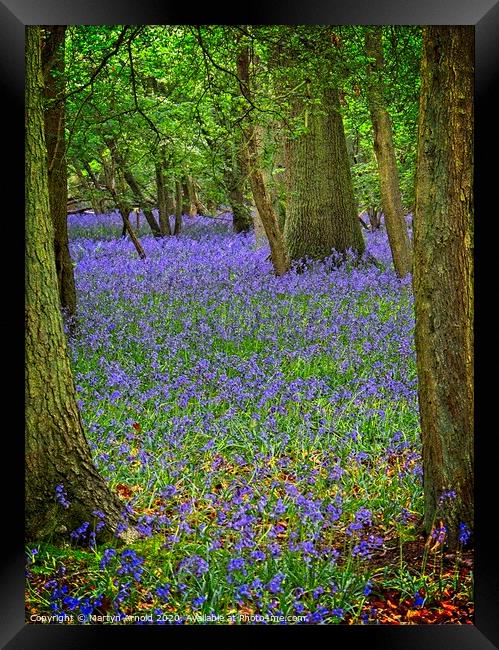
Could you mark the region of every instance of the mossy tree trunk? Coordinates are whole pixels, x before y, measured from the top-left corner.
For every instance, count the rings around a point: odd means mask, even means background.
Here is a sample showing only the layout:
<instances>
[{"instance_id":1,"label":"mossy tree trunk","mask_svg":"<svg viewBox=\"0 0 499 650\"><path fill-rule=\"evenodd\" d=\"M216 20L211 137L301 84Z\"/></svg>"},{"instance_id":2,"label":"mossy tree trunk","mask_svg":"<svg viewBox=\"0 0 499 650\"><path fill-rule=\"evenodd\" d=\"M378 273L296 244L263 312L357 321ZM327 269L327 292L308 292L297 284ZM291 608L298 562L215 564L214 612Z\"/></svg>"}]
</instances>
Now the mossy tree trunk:
<instances>
[{"instance_id":1,"label":"mossy tree trunk","mask_svg":"<svg viewBox=\"0 0 499 650\"><path fill-rule=\"evenodd\" d=\"M423 51L416 189L416 208L414 222L414 265L413 278L416 323L415 336L419 385L419 403L423 450L425 529L429 532L435 520L444 519L448 532L448 540L452 547L457 545L460 522L473 525L473 211L473 89L474 31L472 26L432 26L423 28ZM440 495L453 490L457 498L448 501L444 512L439 503Z\"/></svg>"},{"instance_id":2,"label":"mossy tree trunk","mask_svg":"<svg viewBox=\"0 0 499 650\"><path fill-rule=\"evenodd\" d=\"M284 238L287 250L292 260L301 260L305 258L322 259L332 254L333 250L343 254L349 249L359 255L363 253L365 246L358 217L352 182L345 136L337 91L333 89L322 89L318 86L313 92L322 93L321 106L306 106L304 98L294 98L292 111L295 118L302 116L305 128L303 133L288 140L286 144L288 189L287 198L287 211L284 232Z\"/></svg>"},{"instance_id":3,"label":"mossy tree trunk","mask_svg":"<svg viewBox=\"0 0 499 650\"><path fill-rule=\"evenodd\" d=\"M123 505L119 498L111 492L93 464L90 449L85 437L77 404L60 307L57 273L53 244L54 228L50 219L47 160L42 102L43 84L41 61L41 34L39 26L28 26L26 30L25 202L26 208L26 279L25 288L26 344L25 348L26 428L25 526L27 540L44 540L71 531L87 521L92 528L98 519L94 512L99 510L104 514L108 533L116 530L121 519ZM61 484L68 495L69 506L65 507L56 501L56 488Z\"/></svg>"},{"instance_id":4,"label":"mossy tree trunk","mask_svg":"<svg viewBox=\"0 0 499 650\"><path fill-rule=\"evenodd\" d=\"M369 107L374 135L374 149L377 161L379 173L382 208L385 216L385 222L395 270L398 277L405 277L412 270L412 255L411 244L403 211L391 120L387 109L383 79L384 69L384 62L382 46L382 27L366 27L365 42L366 54L372 61L368 66L368 78L367 91Z\"/></svg>"},{"instance_id":5,"label":"mossy tree trunk","mask_svg":"<svg viewBox=\"0 0 499 650\"><path fill-rule=\"evenodd\" d=\"M245 165L248 171L253 197L270 246L271 259L276 275L281 276L290 269L290 261L285 248L283 237L278 224L278 220L272 205L262 174L260 163L256 128L252 116L249 115L243 128L245 143ZM252 95L250 85L249 62L249 48L244 44L240 49L237 58L237 69L241 92L250 105L252 104Z\"/></svg>"},{"instance_id":6,"label":"mossy tree trunk","mask_svg":"<svg viewBox=\"0 0 499 650\"><path fill-rule=\"evenodd\" d=\"M44 96L45 102L44 119L48 164L48 185L50 210L54 231L54 248L61 308L71 317L76 316L76 294L73 265L69 251L67 220L67 168L65 134L65 103L61 98L65 91L65 71L64 58L66 25L50 25L43 28L42 55L42 62L44 77Z\"/></svg>"}]
</instances>

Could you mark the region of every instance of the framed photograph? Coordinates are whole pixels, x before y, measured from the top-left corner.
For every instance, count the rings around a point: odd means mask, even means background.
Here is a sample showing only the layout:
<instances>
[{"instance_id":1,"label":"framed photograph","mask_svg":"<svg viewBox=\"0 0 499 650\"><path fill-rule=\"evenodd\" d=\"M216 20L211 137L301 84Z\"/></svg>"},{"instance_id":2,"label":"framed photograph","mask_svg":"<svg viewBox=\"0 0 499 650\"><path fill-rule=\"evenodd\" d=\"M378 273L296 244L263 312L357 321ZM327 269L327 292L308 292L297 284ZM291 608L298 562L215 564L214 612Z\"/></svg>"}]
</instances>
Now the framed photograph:
<instances>
[{"instance_id":1,"label":"framed photograph","mask_svg":"<svg viewBox=\"0 0 499 650\"><path fill-rule=\"evenodd\" d=\"M476 394L472 522L446 526L457 491L441 486L431 529L423 518L423 463L442 463L419 452L418 372L413 338L412 255L417 157L429 201L438 201L423 155L432 148L438 105L432 104L426 149L416 135L421 92L429 104L440 90L420 74L422 57L432 66L431 35L424 42L418 26L466 26L468 77L455 94L475 92L473 104L464 98L474 130L461 151L471 188L460 193L479 217L469 236L479 252L485 199L495 182L487 155L497 127L488 115L496 75L499 10L494 0L445 4L355 0L328 5L249 7L246 17L130 2L1 1L0 6L0 66L6 90L4 130L26 118L4 156L22 193L5 184L5 205L38 224L18 233L7 240L13 261L6 276L7 302L23 309L9 275L25 278L27 345L22 338L17 350L25 349L27 401L57 373L60 387L49 418L75 418L75 438L53 436L38 447L29 430L43 427L44 416L29 416L25 449L8 429L6 447L15 474L4 487L7 552L2 557L0 639L4 648L103 648L124 638L139 643L189 642L257 635L287 640L290 628L335 643L363 642L381 648L449 648L477 650L499 648L499 582L489 492L495 456L484 441L486 406ZM51 281L65 309L54 327L57 354L47 348L47 371L36 378L31 369L49 330L33 326ZM66 447L75 444L83 463L45 494L43 474L63 465ZM31 260L53 251L43 210L64 219L64 228L55 230L55 259L39 277ZM470 309L476 359L489 357L476 339L482 322ZM62 511L92 513L92 522L56 516ZM460 67L449 36L449 70ZM53 182L68 190L55 208ZM69 384L67 408L56 402ZM398 182L396 207L387 199ZM50 462L43 455L43 445L53 450ZM415 283L425 284L421 269Z\"/></svg>"}]
</instances>

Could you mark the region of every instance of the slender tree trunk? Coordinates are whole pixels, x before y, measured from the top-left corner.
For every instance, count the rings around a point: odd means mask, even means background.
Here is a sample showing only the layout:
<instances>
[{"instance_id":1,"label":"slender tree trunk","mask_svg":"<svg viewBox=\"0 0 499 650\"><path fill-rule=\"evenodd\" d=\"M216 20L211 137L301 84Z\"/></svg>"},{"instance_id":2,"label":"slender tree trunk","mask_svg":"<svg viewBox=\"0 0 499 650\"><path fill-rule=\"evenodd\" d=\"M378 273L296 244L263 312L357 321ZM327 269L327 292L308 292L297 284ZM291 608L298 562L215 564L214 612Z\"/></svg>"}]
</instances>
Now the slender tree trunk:
<instances>
[{"instance_id":1,"label":"slender tree trunk","mask_svg":"<svg viewBox=\"0 0 499 650\"><path fill-rule=\"evenodd\" d=\"M343 254L349 249L360 255L364 250L365 246L358 217L350 171L346 142L339 105L337 90L323 91L324 99L321 110L306 109L302 99L295 99L293 110L295 116L303 115L306 122L306 132L286 143L289 190L284 236L287 249L293 261L307 258L322 259L331 255L334 250Z\"/></svg>"},{"instance_id":2,"label":"slender tree trunk","mask_svg":"<svg viewBox=\"0 0 499 650\"><path fill-rule=\"evenodd\" d=\"M163 236L172 234L170 225L167 195L164 176L164 168L162 162L157 161L155 165L157 195L159 215L159 224L162 237Z\"/></svg>"},{"instance_id":3,"label":"slender tree trunk","mask_svg":"<svg viewBox=\"0 0 499 650\"><path fill-rule=\"evenodd\" d=\"M204 215L208 214L208 210L199 197L199 193L200 187L196 180L191 177L189 177L191 181L193 190L193 194L195 203L196 210L198 215Z\"/></svg>"},{"instance_id":4,"label":"slender tree trunk","mask_svg":"<svg viewBox=\"0 0 499 650\"><path fill-rule=\"evenodd\" d=\"M284 232L287 209L287 190L286 183L287 173L285 154L285 142L283 134L283 127L280 123L273 126L273 132L276 143L276 148L274 158L272 177L272 191L274 208L278 217L278 221L281 232Z\"/></svg>"},{"instance_id":5,"label":"slender tree trunk","mask_svg":"<svg viewBox=\"0 0 499 650\"><path fill-rule=\"evenodd\" d=\"M93 181L91 182L88 177L84 175L82 171L79 167L75 165L74 168L85 194L89 196L91 205L93 210L95 214L101 214L105 211L103 199L97 196L96 192L93 186Z\"/></svg>"},{"instance_id":6,"label":"slender tree trunk","mask_svg":"<svg viewBox=\"0 0 499 650\"><path fill-rule=\"evenodd\" d=\"M281 170L285 170L285 140L283 136L283 125L273 124L265 127L260 125L256 125L257 140L259 144L260 159L264 159L268 162L261 166L263 178L273 209L277 217L279 228L282 234L284 230L285 218L286 190L284 180L284 175Z\"/></svg>"},{"instance_id":7,"label":"slender tree trunk","mask_svg":"<svg viewBox=\"0 0 499 650\"><path fill-rule=\"evenodd\" d=\"M129 218L129 210L127 213L127 207L120 203L119 202L118 206L123 222L123 232L127 233L130 237L138 254L140 259L146 259L146 254L138 238L131 225Z\"/></svg>"},{"instance_id":8,"label":"slender tree trunk","mask_svg":"<svg viewBox=\"0 0 499 650\"><path fill-rule=\"evenodd\" d=\"M182 197L182 214L184 215L191 216L191 206L189 194L186 177L185 176L181 179Z\"/></svg>"},{"instance_id":9,"label":"slender tree trunk","mask_svg":"<svg viewBox=\"0 0 499 650\"><path fill-rule=\"evenodd\" d=\"M282 234L279 228L277 217L273 209L264 181L260 165L256 129L250 115L244 128L244 133L246 148L246 159L245 163L247 168L255 203L269 242L272 262L276 275L281 276L290 269L290 261L285 249ZM249 72L249 51L247 46L242 46L237 58L237 69L242 95L251 103L251 96Z\"/></svg>"},{"instance_id":10,"label":"slender tree trunk","mask_svg":"<svg viewBox=\"0 0 499 650\"><path fill-rule=\"evenodd\" d=\"M125 160L123 158L118 149L116 141L113 139L107 143L111 151L115 166L121 173L124 179L130 188L134 197L134 199L142 210L154 237L158 238L162 236L160 228L153 214L151 209L147 208L147 202L139 185L131 171L126 168Z\"/></svg>"},{"instance_id":11,"label":"slender tree trunk","mask_svg":"<svg viewBox=\"0 0 499 650\"><path fill-rule=\"evenodd\" d=\"M419 402L423 449L425 512L424 524L428 533L436 520L445 520L450 545L456 547L460 522L473 526L473 172L473 86L474 30L472 26L431 26L423 28L423 50L414 230L414 268L413 279L416 321L415 336L419 385ZM456 492L456 498L439 505L440 496L447 491Z\"/></svg>"},{"instance_id":12,"label":"slender tree trunk","mask_svg":"<svg viewBox=\"0 0 499 650\"><path fill-rule=\"evenodd\" d=\"M385 222L395 270L398 277L405 277L412 270L412 257L411 244L403 211L393 137L392 126L384 97L384 84L383 80L384 68L382 45L382 27L366 27L365 39L366 53L373 61L368 67L368 100L374 135L374 149L378 165L379 173L382 206L385 217Z\"/></svg>"},{"instance_id":13,"label":"slender tree trunk","mask_svg":"<svg viewBox=\"0 0 499 650\"><path fill-rule=\"evenodd\" d=\"M255 234L255 242L256 248L260 248L268 245L268 241L264 227L255 204L250 208L252 213L253 226Z\"/></svg>"},{"instance_id":14,"label":"slender tree trunk","mask_svg":"<svg viewBox=\"0 0 499 650\"><path fill-rule=\"evenodd\" d=\"M192 217L198 215L198 200L196 191L193 180L191 176L187 175L185 181L185 186L189 204L189 210L188 214Z\"/></svg>"},{"instance_id":15,"label":"slender tree trunk","mask_svg":"<svg viewBox=\"0 0 499 650\"><path fill-rule=\"evenodd\" d=\"M173 214L174 214L175 210L175 199L173 195L173 194L165 183L165 193L168 217ZM170 230L171 232L171 227Z\"/></svg>"},{"instance_id":16,"label":"slender tree trunk","mask_svg":"<svg viewBox=\"0 0 499 650\"><path fill-rule=\"evenodd\" d=\"M39 26L28 26L26 30L26 107L25 136L26 273L25 294L26 328L25 364L26 406L26 443L25 522L27 539L38 541L69 532L86 522L93 528L98 519L93 512L98 510L104 513L109 534L116 530L121 518L123 505L117 496L112 493L93 465L90 449L85 437L78 409L60 308L57 275L53 245L54 230L49 215L48 175L42 102L41 34ZM60 484L65 490L69 504L66 508L56 501L56 489Z\"/></svg>"},{"instance_id":17,"label":"slender tree trunk","mask_svg":"<svg viewBox=\"0 0 499 650\"><path fill-rule=\"evenodd\" d=\"M50 211L54 228L54 246L60 299L63 310L71 317L76 316L76 293L73 266L69 251L67 223L67 172L65 130L65 102L59 99L65 90L64 59L66 26L61 25L45 26L42 54L42 63L44 71L45 121L45 128L48 163L48 179Z\"/></svg>"},{"instance_id":18,"label":"slender tree trunk","mask_svg":"<svg viewBox=\"0 0 499 650\"><path fill-rule=\"evenodd\" d=\"M93 184L95 190L91 193L92 199L92 204L95 205L94 210L97 213L104 213L106 209L106 204L104 199L98 196L102 191L102 186L97 177L93 171L89 163L85 161L83 163L83 167L87 173Z\"/></svg>"},{"instance_id":19,"label":"slender tree trunk","mask_svg":"<svg viewBox=\"0 0 499 650\"><path fill-rule=\"evenodd\" d=\"M182 184L180 180L176 180L176 195L175 216L174 235L180 235L182 228L182 217L183 195L183 189Z\"/></svg>"},{"instance_id":20,"label":"slender tree trunk","mask_svg":"<svg viewBox=\"0 0 499 650\"><path fill-rule=\"evenodd\" d=\"M162 236L161 230L150 208L146 207L147 202L140 187L132 173L128 170L124 170L122 166L123 176L132 191L135 200L142 208L144 215L154 237L158 238ZM118 160L121 167L122 165L122 160Z\"/></svg>"},{"instance_id":21,"label":"slender tree trunk","mask_svg":"<svg viewBox=\"0 0 499 650\"><path fill-rule=\"evenodd\" d=\"M115 201L123 221L122 237L125 237L128 233L140 259L146 259L146 254L130 222L129 216L132 208L128 205L119 197L123 195L123 191L119 193L112 187L111 192Z\"/></svg>"},{"instance_id":22,"label":"slender tree trunk","mask_svg":"<svg viewBox=\"0 0 499 650\"><path fill-rule=\"evenodd\" d=\"M111 147L112 159L111 167L105 167L106 180L108 189L112 196L120 214L123 222L122 237L129 235L140 259L146 259L146 254L137 236L134 231L129 219L131 208L122 198L125 194L124 189L124 181L122 176L122 172L118 167L117 172L117 177L118 181L116 181L116 167L113 154L115 150L114 146Z\"/></svg>"}]
</instances>

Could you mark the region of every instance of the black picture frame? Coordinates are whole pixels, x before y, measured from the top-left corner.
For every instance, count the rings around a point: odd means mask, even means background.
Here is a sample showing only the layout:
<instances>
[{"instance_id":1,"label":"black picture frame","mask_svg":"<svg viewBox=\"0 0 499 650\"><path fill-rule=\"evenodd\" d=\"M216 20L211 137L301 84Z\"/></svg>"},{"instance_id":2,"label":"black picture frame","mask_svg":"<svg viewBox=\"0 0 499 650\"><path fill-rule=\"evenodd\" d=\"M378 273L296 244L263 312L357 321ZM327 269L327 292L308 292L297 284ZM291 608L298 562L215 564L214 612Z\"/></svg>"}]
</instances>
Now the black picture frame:
<instances>
[{"instance_id":1,"label":"black picture frame","mask_svg":"<svg viewBox=\"0 0 499 650\"><path fill-rule=\"evenodd\" d=\"M23 232L22 227L24 138L21 129L24 101L24 26L31 24L223 24L238 23L263 24L474 24L476 37L475 142L475 193L476 231L475 280L477 315L475 319L476 391L476 489L476 549L475 626L322 626L321 640L327 644L363 643L371 648L488 650L499 647L499 588L497 551L493 528L498 506L489 504L498 457L494 447L496 435L492 423L494 402L486 368L496 371L490 343L482 338L489 320L480 312L489 299L482 280L490 275L486 265L495 255L486 250L490 231L479 224L494 217L495 189L497 181L493 160L496 155L490 144L497 141L497 73L499 66L499 5L496 0L449 0L435 4L432 0L353 0L294 2L255 3L238 12L210 7L209 11L187 6L161 4L156 0L82 0L72 3L62 0L0 0L0 76L4 90L2 101L4 112L3 133L14 132L14 144L3 146L2 156L13 182L4 180L3 241L11 255L3 273L4 307L0 321L4 344L13 355L14 363L4 364L4 373L9 373L3 435L4 465L12 469L13 475L4 472L2 508L4 550L0 561L0 644L7 649L107 648L123 640L130 644L147 643L153 647L165 643L212 642L223 636L232 642L247 639L250 643L264 635L272 642L298 641L296 634L304 634L306 642L317 642L315 635L321 626L181 626L77 626L24 624L24 495L23 491L24 449L20 442L19 423L25 421L21 387L23 361L22 290L13 278L24 278Z\"/></svg>"}]
</instances>

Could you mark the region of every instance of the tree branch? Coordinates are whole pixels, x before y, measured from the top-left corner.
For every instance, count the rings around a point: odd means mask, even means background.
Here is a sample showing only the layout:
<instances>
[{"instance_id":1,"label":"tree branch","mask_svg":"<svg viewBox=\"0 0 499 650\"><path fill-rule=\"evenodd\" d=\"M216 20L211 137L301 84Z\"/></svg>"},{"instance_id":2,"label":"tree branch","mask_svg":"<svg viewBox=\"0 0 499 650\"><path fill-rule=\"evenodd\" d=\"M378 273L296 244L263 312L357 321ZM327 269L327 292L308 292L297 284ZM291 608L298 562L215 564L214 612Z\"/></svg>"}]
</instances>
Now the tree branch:
<instances>
[{"instance_id":1,"label":"tree branch","mask_svg":"<svg viewBox=\"0 0 499 650\"><path fill-rule=\"evenodd\" d=\"M136 88L135 70L134 65L131 45L131 41L130 39L127 46L129 59L131 76L132 92L135 106L136 110L144 119L155 133L156 133L158 140L163 140L164 136L158 129L152 121L144 112L140 107L138 103Z\"/></svg>"},{"instance_id":2,"label":"tree branch","mask_svg":"<svg viewBox=\"0 0 499 650\"><path fill-rule=\"evenodd\" d=\"M66 94L60 101L65 100L87 88L92 85L95 79L105 66L111 57L116 54L123 43L126 34L130 26L125 25L122 30L122 31L115 42L113 48L104 57L87 82L78 88ZM138 29L132 32L131 39L132 39L144 28L141 25Z\"/></svg>"}]
</instances>

